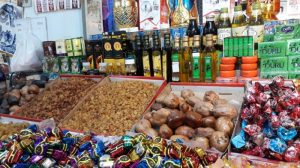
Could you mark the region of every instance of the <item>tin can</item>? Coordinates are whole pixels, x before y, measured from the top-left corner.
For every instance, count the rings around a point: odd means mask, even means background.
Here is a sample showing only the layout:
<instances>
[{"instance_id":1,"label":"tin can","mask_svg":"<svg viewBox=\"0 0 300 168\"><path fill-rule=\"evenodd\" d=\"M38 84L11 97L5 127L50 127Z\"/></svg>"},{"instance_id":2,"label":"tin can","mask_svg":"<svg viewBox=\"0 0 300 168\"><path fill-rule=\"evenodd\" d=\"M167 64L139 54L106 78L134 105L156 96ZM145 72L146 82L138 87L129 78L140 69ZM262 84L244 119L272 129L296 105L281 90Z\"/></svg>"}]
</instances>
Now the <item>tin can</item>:
<instances>
[{"instance_id":1,"label":"tin can","mask_svg":"<svg viewBox=\"0 0 300 168\"><path fill-rule=\"evenodd\" d=\"M73 56L81 56L83 55L83 51L82 38L73 38L72 40L73 52Z\"/></svg>"},{"instance_id":2,"label":"tin can","mask_svg":"<svg viewBox=\"0 0 300 168\"><path fill-rule=\"evenodd\" d=\"M58 40L55 42L56 48L56 55L59 56L66 56L67 54L65 40Z\"/></svg>"},{"instance_id":3,"label":"tin can","mask_svg":"<svg viewBox=\"0 0 300 168\"><path fill-rule=\"evenodd\" d=\"M55 41L44 41L43 44L44 56L55 56L56 54L56 52Z\"/></svg>"},{"instance_id":4,"label":"tin can","mask_svg":"<svg viewBox=\"0 0 300 168\"><path fill-rule=\"evenodd\" d=\"M67 54L67 56L73 56L73 50L72 39L66 39L65 42Z\"/></svg>"}]
</instances>

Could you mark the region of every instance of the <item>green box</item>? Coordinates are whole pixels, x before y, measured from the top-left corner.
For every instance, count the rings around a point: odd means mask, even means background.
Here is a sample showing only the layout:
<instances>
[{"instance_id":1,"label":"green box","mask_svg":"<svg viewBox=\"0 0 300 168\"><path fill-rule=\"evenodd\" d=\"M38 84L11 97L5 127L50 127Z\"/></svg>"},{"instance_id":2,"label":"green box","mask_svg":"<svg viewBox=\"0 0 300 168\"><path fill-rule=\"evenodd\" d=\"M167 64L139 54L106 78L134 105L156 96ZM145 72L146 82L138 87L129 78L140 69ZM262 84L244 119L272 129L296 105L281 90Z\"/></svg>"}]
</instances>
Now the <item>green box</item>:
<instances>
[{"instance_id":1,"label":"green box","mask_svg":"<svg viewBox=\"0 0 300 168\"><path fill-rule=\"evenodd\" d=\"M287 55L289 56L296 55L300 55L300 39L296 39L292 40L288 40L287 43Z\"/></svg>"},{"instance_id":2,"label":"green box","mask_svg":"<svg viewBox=\"0 0 300 168\"><path fill-rule=\"evenodd\" d=\"M296 56L289 56L288 59L288 70L291 71L300 71L300 55Z\"/></svg>"},{"instance_id":3,"label":"green box","mask_svg":"<svg viewBox=\"0 0 300 168\"><path fill-rule=\"evenodd\" d=\"M286 71L281 71L283 72L261 72L260 74L260 78L263 79L271 79L277 76L282 76L286 79L288 79L289 75L290 74Z\"/></svg>"},{"instance_id":4,"label":"green box","mask_svg":"<svg viewBox=\"0 0 300 168\"><path fill-rule=\"evenodd\" d=\"M289 72L288 75L289 79L300 79L300 71L296 71L292 72Z\"/></svg>"},{"instance_id":5,"label":"green box","mask_svg":"<svg viewBox=\"0 0 300 168\"><path fill-rule=\"evenodd\" d=\"M260 71L263 72L283 72L287 71L287 66L288 58L286 57L275 57L271 58L261 58L260 67Z\"/></svg>"},{"instance_id":6,"label":"green box","mask_svg":"<svg viewBox=\"0 0 300 168\"><path fill-rule=\"evenodd\" d=\"M287 43L284 41L279 41L275 42L267 42L259 43L258 46L258 56L259 58L270 57L282 57L286 55L286 51Z\"/></svg>"}]
</instances>

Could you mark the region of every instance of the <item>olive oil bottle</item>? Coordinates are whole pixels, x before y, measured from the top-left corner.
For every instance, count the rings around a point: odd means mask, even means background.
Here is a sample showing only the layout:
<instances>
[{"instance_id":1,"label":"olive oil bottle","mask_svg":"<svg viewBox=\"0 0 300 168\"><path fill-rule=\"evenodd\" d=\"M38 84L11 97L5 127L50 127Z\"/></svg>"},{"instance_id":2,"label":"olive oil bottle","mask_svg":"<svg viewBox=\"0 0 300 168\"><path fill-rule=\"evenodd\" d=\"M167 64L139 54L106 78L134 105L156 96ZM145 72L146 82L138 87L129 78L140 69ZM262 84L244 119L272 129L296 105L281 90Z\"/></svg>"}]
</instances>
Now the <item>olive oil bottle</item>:
<instances>
[{"instance_id":1,"label":"olive oil bottle","mask_svg":"<svg viewBox=\"0 0 300 168\"><path fill-rule=\"evenodd\" d=\"M184 36L183 41L182 55L181 56L179 60L180 62L180 81L183 82L189 82L190 80L190 71L191 55L191 49L188 44L188 36Z\"/></svg>"},{"instance_id":2,"label":"olive oil bottle","mask_svg":"<svg viewBox=\"0 0 300 168\"><path fill-rule=\"evenodd\" d=\"M201 77L200 80L202 82L214 82L216 81L217 67L217 53L215 48L214 47L213 43L213 39L212 35L208 35L206 38L207 42L206 44L207 44L204 50L201 55L200 62L200 72L201 70L200 77Z\"/></svg>"},{"instance_id":3,"label":"olive oil bottle","mask_svg":"<svg viewBox=\"0 0 300 168\"><path fill-rule=\"evenodd\" d=\"M142 59L143 57L143 66L144 76L146 77L150 77L152 73L152 58L150 50L149 39L149 35L144 35L143 40L143 48L144 46L143 54Z\"/></svg>"},{"instance_id":4,"label":"olive oil bottle","mask_svg":"<svg viewBox=\"0 0 300 168\"><path fill-rule=\"evenodd\" d=\"M172 61L171 74L171 81L174 82L179 82L180 80L180 65L179 58L181 57L182 53L180 46L180 41L179 37L175 37L174 44L172 52L171 61Z\"/></svg>"},{"instance_id":5,"label":"olive oil bottle","mask_svg":"<svg viewBox=\"0 0 300 168\"><path fill-rule=\"evenodd\" d=\"M242 11L242 6L240 5L234 7L234 15L232 23L232 36L236 37L237 36L247 36L247 27L246 18Z\"/></svg>"},{"instance_id":6,"label":"olive oil bottle","mask_svg":"<svg viewBox=\"0 0 300 168\"><path fill-rule=\"evenodd\" d=\"M169 33L165 33L164 36L164 46L162 50L162 63L163 75L164 79L166 79L169 83L172 79L171 77L172 71L171 72L172 59L171 61L172 50L170 40L170 35Z\"/></svg>"},{"instance_id":7,"label":"olive oil bottle","mask_svg":"<svg viewBox=\"0 0 300 168\"><path fill-rule=\"evenodd\" d=\"M217 49L222 51L223 50L223 46L224 38L232 36L231 35L231 24L228 13L228 8L222 8L221 11L220 19L219 23L219 27L217 31L218 33L217 45Z\"/></svg>"},{"instance_id":8,"label":"olive oil bottle","mask_svg":"<svg viewBox=\"0 0 300 168\"><path fill-rule=\"evenodd\" d=\"M153 49L152 53L153 69L154 75L152 76L157 77L162 77L162 60L160 44L160 40L158 35L156 34L154 34L153 37Z\"/></svg>"},{"instance_id":9,"label":"olive oil bottle","mask_svg":"<svg viewBox=\"0 0 300 168\"><path fill-rule=\"evenodd\" d=\"M192 60L191 67L191 80L189 81L194 81L199 82L200 80L200 35L195 35L194 38L194 45L192 49L192 58L191 62Z\"/></svg>"},{"instance_id":10,"label":"olive oil bottle","mask_svg":"<svg viewBox=\"0 0 300 168\"><path fill-rule=\"evenodd\" d=\"M261 13L260 4L258 3L256 3L252 5L252 13L249 20L249 25L248 34L249 36L253 36L254 41L255 45L256 50L258 46L258 43L263 42L264 24L264 22L263 17Z\"/></svg>"},{"instance_id":11,"label":"olive oil bottle","mask_svg":"<svg viewBox=\"0 0 300 168\"><path fill-rule=\"evenodd\" d=\"M137 35L135 37L135 48L136 62L137 72L137 76L144 76L143 67L143 56L142 41L141 36Z\"/></svg>"}]
</instances>

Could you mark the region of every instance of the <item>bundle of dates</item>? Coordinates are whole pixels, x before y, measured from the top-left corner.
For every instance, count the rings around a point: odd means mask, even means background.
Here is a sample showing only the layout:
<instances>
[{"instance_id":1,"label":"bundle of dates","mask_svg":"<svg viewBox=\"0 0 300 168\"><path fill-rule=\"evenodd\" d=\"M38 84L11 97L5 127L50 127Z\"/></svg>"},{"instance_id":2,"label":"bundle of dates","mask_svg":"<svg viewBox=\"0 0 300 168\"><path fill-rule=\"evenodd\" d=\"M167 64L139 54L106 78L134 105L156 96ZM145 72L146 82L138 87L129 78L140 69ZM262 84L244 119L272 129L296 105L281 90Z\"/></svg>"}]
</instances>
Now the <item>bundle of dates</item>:
<instances>
[{"instance_id":1,"label":"bundle of dates","mask_svg":"<svg viewBox=\"0 0 300 168\"><path fill-rule=\"evenodd\" d=\"M112 167L121 168L126 167L135 168L152 167L150 168L167 167L198 167L213 164L218 158L218 154L208 153L199 148L192 149L185 146L178 142L168 142L160 137L150 138L143 134L139 134L135 136L129 136L127 135L120 137L120 139L113 143L104 143L91 133L87 133L83 135L74 135L68 131L63 131L59 128L47 129L39 131L37 125L32 125L27 128L22 130L19 134L12 135L7 141L0 142L0 168L5 168L12 167L16 168L43 167L43 168L58 167L86 168L101 167ZM224 162L224 165L229 163Z\"/></svg>"},{"instance_id":2,"label":"bundle of dates","mask_svg":"<svg viewBox=\"0 0 300 168\"><path fill-rule=\"evenodd\" d=\"M240 153L278 160L282 160L290 162L295 161L299 161L300 157L300 136L299 132L300 122L300 97L294 86L286 86L283 77L275 77L270 84L263 85L259 82L256 82L247 88L241 113L241 130L232 140L233 151Z\"/></svg>"}]
</instances>

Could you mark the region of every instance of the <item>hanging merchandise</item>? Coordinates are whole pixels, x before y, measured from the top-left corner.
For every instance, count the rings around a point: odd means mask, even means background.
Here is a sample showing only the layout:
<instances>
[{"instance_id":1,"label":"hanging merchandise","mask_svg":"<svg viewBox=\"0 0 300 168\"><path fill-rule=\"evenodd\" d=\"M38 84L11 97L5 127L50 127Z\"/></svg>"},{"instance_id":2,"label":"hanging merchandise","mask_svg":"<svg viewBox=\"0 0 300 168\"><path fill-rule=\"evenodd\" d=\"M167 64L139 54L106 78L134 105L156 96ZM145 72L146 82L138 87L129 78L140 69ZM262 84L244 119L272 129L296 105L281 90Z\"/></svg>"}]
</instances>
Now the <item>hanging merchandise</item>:
<instances>
[{"instance_id":1,"label":"hanging merchandise","mask_svg":"<svg viewBox=\"0 0 300 168\"><path fill-rule=\"evenodd\" d=\"M111 32L115 31L116 27L115 29L114 12L113 13L114 5L114 0L102 0L102 10L103 22L103 26L104 32Z\"/></svg>"},{"instance_id":2,"label":"hanging merchandise","mask_svg":"<svg viewBox=\"0 0 300 168\"><path fill-rule=\"evenodd\" d=\"M169 0L160 0L160 29L168 29L170 26L170 22L169 24L170 19L170 15L171 11L168 1Z\"/></svg>"},{"instance_id":3,"label":"hanging merchandise","mask_svg":"<svg viewBox=\"0 0 300 168\"><path fill-rule=\"evenodd\" d=\"M38 13L52 12L62 10L77 9L81 8L81 4L80 0L34 0L34 4L35 12Z\"/></svg>"},{"instance_id":4,"label":"hanging merchandise","mask_svg":"<svg viewBox=\"0 0 300 168\"><path fill-rule=\"evenodd\" d=\"M223 8L227 8L229 9L229 13L232 13L232 6L234 6L234 2L236 1L230 0L219 0L221 1L215 0L203 0L201 6L202 7L203 19L201 18L199 19L203 21L201 22L204 23L206 22L206 16L214 14L217 14L217 11L220 11L222 7Z\"/></svg>"},{"instance_id":5,"label":"hanging merchandise","mask_svg":"<svg viewBox=\"0 0 300 168\"><path fill-rule=\"evenodd\" d=\"M183 4L183 0L174 0L179 2L177 3L179 4L175 5L176 7L172 15L171 24L172 27L185 26L189 25L188 24L189 18L189 11L185 8Z\"/></svg>"},{"instance_id":6,"label":"hanging merchandise","mask_svg":"<svg viewBox=\"0 0 300 168\"><path fill-rule=\"evenodd\" d=\"M135 32L137 30L138 14L138 5L136 1L134 0L114 0L114 6L113 10L114 14L114 19L116 26L117 30L125 30L131 28L136 27L136 28Z\"/></svg>"},{"instance_id":7,"label":"hanging merchandise","mask_svg":"<svg viewBox=\"0 0 300 168\"><path fill-rule=\"evenodd\" d=\"M261 5L262 12L264 20L268 20L269 21L273 20L277 20L276 14L277 15L280 11L280 0L271 0L267 1L263 1L260 3Z\"/></svg>"},{"instance_id":8,"label":"hanging merchandise","mask_svg":"<svg viewBox=\"0 0 300 168\"><path fill-rule=\"evenodd\" d=\"M140 0L139 3L139 22L140 30L148 30L159 29L160 27L160 10L161 12L160 5L160 0Z\"/></svg>"},{"instance_id":9,"label":"hanging merchandise","mask_svg":"<svg viewBox=\"0 0 300 168\"><path fill-rule=\"evenodd\" d=\"M92 39L92 36L95 35L99 35L103 33L103 19L102 14L103 16L102 7L102 0L85 0L84 3L83 9L84 25L85 34L84 35L85 39Z\"/></svg>"}]
</instances>

